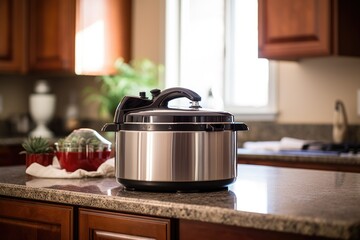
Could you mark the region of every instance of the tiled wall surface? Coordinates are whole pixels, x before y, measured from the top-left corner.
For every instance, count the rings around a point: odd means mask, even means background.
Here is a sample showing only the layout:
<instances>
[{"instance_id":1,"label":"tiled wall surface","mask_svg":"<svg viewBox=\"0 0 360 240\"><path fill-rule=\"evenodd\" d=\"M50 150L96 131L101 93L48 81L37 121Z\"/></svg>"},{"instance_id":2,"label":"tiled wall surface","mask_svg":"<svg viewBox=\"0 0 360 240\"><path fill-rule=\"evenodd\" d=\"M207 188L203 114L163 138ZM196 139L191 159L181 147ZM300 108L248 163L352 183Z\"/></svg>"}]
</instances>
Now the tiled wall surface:
<instances>
[{"instance_id":1,"label":"tiled wall surface","mask_svg":"<svg viewBox=\"0 0 360 240\"><path fill-rule=\"evenodd\" d=\"M329 143L332 142L332 125L312 124L278 124L270 122L246 122L250 130L246 132L238 132L238 146L242 146L245 141L279 141L283 137L289 137L308 140L313 140L325 142ZM360 143L360 125L350 125L348 132L347 142L354 143Z\"/></svg>"}]
</instances>

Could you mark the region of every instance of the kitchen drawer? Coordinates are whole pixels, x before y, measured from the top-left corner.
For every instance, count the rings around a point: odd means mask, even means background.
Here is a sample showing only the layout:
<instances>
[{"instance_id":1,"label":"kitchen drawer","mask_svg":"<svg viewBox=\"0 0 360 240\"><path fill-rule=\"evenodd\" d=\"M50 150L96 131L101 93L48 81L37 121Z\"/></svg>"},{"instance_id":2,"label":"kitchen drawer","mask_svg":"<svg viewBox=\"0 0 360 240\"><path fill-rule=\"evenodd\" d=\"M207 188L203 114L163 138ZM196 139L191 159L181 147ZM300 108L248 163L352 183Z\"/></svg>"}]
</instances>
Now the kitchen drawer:
<instances>
[{"instance_id":1,"label":"kitchen drawer","mask_svg":"<svg viewBox=\"0 0 360 240\"><path fill-rule=\"evenodd\" d=\"M137 239L142 240L149 239L166 240L170 239L170 220L168 219L140 216L94 210L84 209L79 209L79 240L98 239L129 239L133 240Z\"/></svg>"}]
</instances>

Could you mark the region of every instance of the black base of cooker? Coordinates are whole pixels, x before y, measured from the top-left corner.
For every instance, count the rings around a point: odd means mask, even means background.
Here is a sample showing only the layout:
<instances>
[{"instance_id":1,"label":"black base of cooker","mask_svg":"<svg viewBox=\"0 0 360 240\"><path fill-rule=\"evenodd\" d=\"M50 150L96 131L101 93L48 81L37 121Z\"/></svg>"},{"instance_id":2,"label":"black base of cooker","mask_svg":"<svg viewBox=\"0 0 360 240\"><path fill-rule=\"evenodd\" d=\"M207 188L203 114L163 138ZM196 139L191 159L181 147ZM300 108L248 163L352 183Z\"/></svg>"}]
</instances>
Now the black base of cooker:
<instances>
[{"instance_id":1,"label":"black base of cooker","mask_svg":"<svg viewBox=\"0 0 360 240\"><path fill-rule=\"evenodd\" d=\"M127 190L153 191L160 192L191 192L214 191L221 190L227 187L227 186L235 181L235 178L227 179L212 181L205 181L183 182L170 182L148 181L142 181L117 178L117 181L123 185Z\"/></svg>"}]
</instances>

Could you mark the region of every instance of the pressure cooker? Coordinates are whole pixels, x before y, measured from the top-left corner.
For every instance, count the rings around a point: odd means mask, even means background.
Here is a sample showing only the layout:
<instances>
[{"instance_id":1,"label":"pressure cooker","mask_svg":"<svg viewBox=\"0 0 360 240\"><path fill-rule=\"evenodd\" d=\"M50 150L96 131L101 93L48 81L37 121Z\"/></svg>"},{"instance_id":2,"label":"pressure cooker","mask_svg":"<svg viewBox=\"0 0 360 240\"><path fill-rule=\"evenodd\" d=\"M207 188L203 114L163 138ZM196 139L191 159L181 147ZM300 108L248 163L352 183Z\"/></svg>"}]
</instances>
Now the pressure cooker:
<instances>
[{"instance_id":1,"label":"pressure cooker","mask_svg":"<svg viewBox=\"0 0 360 240\"><path fill-rule=\"evenodd\" d=\"M237 131L245 131L249 129L244 122L234 122L234 116L228 112L203 109L200 105L201 97L195 92L189 89L176 87L163 90L155 89L151 90L151 98L147 97L145 92L140 92L139 97L125 96L119 104L116 110L113 123L108 123L103 126L102 131L115 132L115 165L116 179L127 189L151 191L207 191L225 188L236 179L236 147ZM187 108L173 108L168 105L170 101L178 98L187 98L191 105Z\"/></svg>"}]
</instances>

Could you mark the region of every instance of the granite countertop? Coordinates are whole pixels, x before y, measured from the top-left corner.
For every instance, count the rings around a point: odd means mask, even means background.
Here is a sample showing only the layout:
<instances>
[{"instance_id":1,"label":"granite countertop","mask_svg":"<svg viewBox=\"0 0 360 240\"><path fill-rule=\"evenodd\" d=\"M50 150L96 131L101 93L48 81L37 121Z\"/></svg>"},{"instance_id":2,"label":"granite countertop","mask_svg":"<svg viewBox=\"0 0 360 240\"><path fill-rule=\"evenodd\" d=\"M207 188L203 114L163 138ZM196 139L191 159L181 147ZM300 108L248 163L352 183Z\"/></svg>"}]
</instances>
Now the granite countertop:
<instances>
[{"instance_id":1,"label":"granite countertop","mask_svg":"<svg viewBox=\"0 0 360 240\"><path fill-rule=\"evenodd\" d=\"M298 169L238 164L238 179L227 189L213 192L193 193L163 193L132 191L126 190L112 178L58 179L45 179L35 178L25 175L25 166L7 167L0 167L0 195L59 203L139 214L173 218L195 220L230 225L316 236L346 239L360 239L360 174L340 172Z\"/></svg>"},{"instance_id":2,"label":"granite countertop","mask_svg":"<svg viewBox=\"0 0 360 240\"><path fill-rule=\"evenodd\" d=\"M257 150L252 150L241 148L237 149L237 158L244 158L254 160L260 159L263 160L267 160L292 162L297 163L295 162L310 163L328 164L351 165L355 165L360 167L360 155L353 155L349 154L349 155L342 154L342 155L318 153L318 154L312 152L306 153L308 152L292 151L279 151Z\"/></svg>"}]
</instances>

